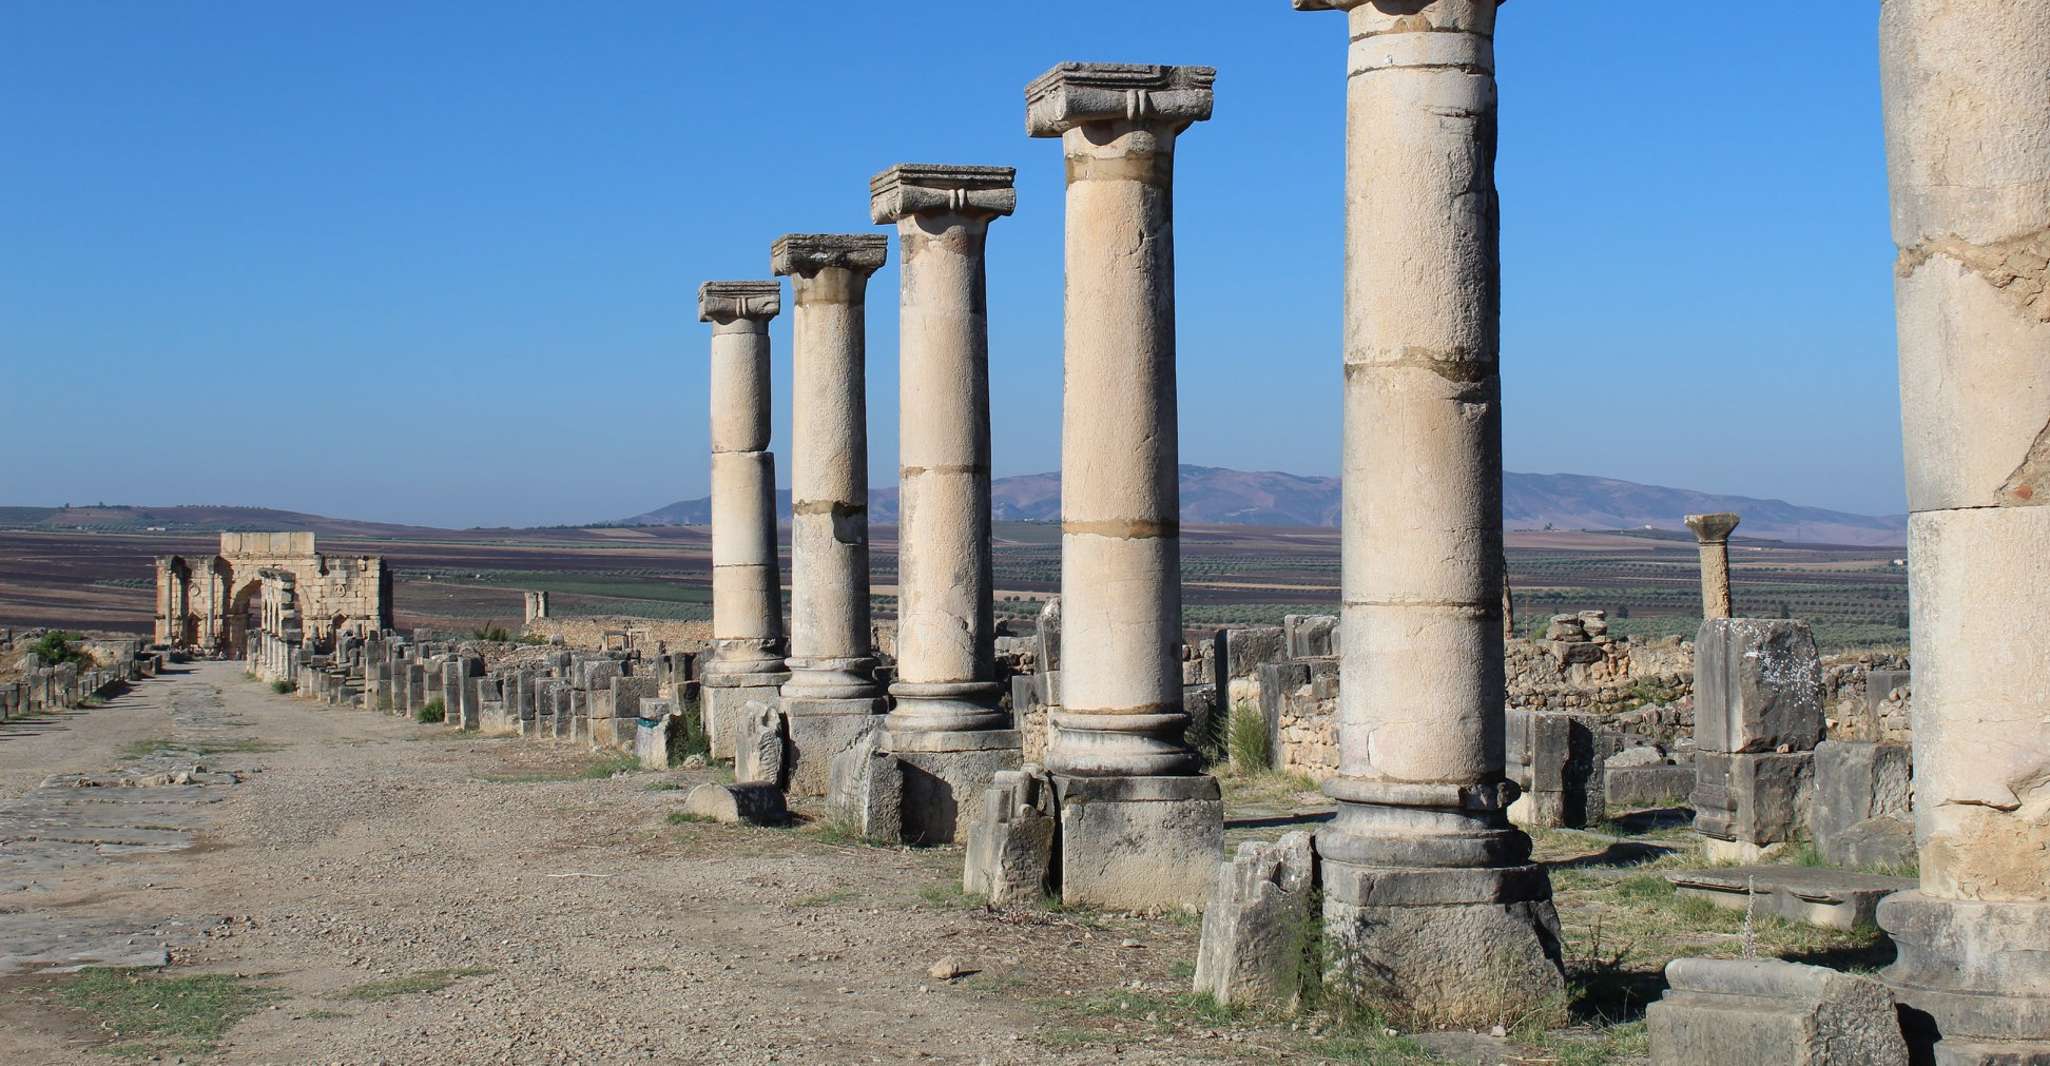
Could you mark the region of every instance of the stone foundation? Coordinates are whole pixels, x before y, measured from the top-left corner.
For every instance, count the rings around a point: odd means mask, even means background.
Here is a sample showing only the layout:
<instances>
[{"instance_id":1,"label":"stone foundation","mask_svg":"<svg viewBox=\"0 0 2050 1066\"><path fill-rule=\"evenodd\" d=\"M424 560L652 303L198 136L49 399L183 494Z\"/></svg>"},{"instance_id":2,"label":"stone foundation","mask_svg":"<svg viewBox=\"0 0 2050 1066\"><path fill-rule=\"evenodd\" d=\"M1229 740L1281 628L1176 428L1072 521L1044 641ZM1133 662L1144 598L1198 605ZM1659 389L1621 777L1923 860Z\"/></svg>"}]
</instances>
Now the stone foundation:
<instances>
[{"instance_id":1,"label":"stone foundation","mask_svg":"<svg viewBox=\"0 0 2050 1066\"><path fill-rule=\"evenodd\" d=\"M781 699L788 745L783 785L790 795L801 797L827 797L829 790L832 758L856 745L868 732L879 727L886 703L882 698L819 699L787 697Z\"/></svg>"},{"instance_id":2,"label":"stone foundation","mask_svg":"<svg viewBox=\"0 0 2050 1066\"><path fill-rule=\"evenodd\" d=\"M1223 854L1223 804L1217 779L1207 776L1167 777L1080 777L1053 775L1059 824L1058 874L1060 897L1064 903L1130 911L1200 910Z\"/></svg>"},{"instance_id":3,"label":"stone foundation","mask_svg":"<svg viewBox=\"0 0 2050 1066\"><path fill-rule=\"evenodd\" d=\"M885 734L881 739L882 748L896 758L901 768L901 839L906 844L939 845L966 841L970 826L980 817L983 798L998 772L1019 770L1023 764L1020 734L1015 730L990 730L960 733Z\"/></svg>"}]
</instances>

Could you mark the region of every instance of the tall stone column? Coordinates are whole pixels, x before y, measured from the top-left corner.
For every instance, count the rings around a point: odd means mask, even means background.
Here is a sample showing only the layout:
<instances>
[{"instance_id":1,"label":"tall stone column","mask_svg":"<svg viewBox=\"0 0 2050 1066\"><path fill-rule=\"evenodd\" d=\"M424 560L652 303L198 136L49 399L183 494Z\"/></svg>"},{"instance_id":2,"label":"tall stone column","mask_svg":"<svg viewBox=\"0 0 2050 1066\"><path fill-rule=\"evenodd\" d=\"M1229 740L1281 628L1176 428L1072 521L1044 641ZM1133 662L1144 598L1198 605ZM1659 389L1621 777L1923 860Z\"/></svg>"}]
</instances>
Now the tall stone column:
<instances>
[{"instance_id":1,"label":"tall stone column","mask_svg":"<svg viewBox=\"0 0 2050 1066\"><path fill-rule=\"evenodd\" d=\"M1064 901L1118 907L1200 906L1222 848L1221 794L1187 743L1180 665L1179 512L1172 188L1174 152L1180 133L1212 113L1214 70L1203 67L1063 63L1027 86L1027 128L1032 137L1061 137L1067 164L1062 478L1062 682L1047 755L1061 814L1061 890Z\"/></svg>"},{"instance_id":2,"label":"tall stone column","mask_svg":"<svg viewBox=\"0 0 2050 1066\"><path fill-rule=\"evenodd\" d=\"M990 426L984 253L989 222L1015 210L1013 168L903 164L881 173L871 183L871 214L876 224L896 223L900 245L900 392L899 598L896 678L882 746L914 771L905 775L901 804L903 840L913 843L948 843L964 838L995 772L1020 768L1021 738L999 705L1002 693L995 674L991 551Z\"/></svg>"},{"instance_id":3,"label":"tall stone column","mask_svg":"<svg viewBox=\"0 0 2050 1066\"><path fill-rule=\"evenodd\" d=\"M699 288L699 319L712 324L710 383L713 654L702 668L704 723L714 757L732 758L748 700L775 702L779 688L790 677L784 665L784 641L778 561L774 455L770 450L770 341L767 324L782 310L780 281L709 281ZM546 592L528 594L530 620L546 616Z\"/></svg>"},{"instance_id":4,"label":"tall stone column","mask_svg":"<svg viewBox=\"0 0 2050 1066\"><path fill-rule=\"evenodd\" d=\"M884 707L871 645L865 375L865 291L869 276L884 264L888 239L880 235L786 235L772 244L773 273L791 276L794 300L792 481L793 485L791 675L782 688L781 706L789 741L788 789L797 795L824 796L831 757L863 737Z\"/></svg>"},{"instance_id":5,"label":"tall stone column","mask_svg":"<svg viewBox=\"0 0 2050 1066\"><path fill-rule=\"evenodd\" d=\"M1697 538L1704 619L1733 618L1733 607L1729 571L1728 540L1741 518L1731 512L1684 516L1684 522Z\"/></svg>"},{"instance_id":6,"label":"tall stone column","mask_svg":"<svg viewBox=\"0 0 2050 1066\"><path fill-rule=\"evenodd\" d=\"M1298 10L1343 10L1349 18L1345 279L1340 771L1324 788L1340 804L1334 821L1316 837L1323 864L1326 933L1339 992L1372 1004L1406 1027L1483 1027L1525 1015L1561 995L1560 937L1547 874L1529 861L1530 841L1505 818L1517 788L1505 779L1501 414L1498 369L1500 293L1499 212L1494 185L1497 101L1492 59L1497 0L1293 0Z\"/></svg>"},{"instance_id":7,"label":"tall stone column","mask_svg":"<svg viewBox=\"0 0 2050 1066\"><path fill-rule=\"evenodd\" d=\"M1887 896L1877 915L1899 950L1885 977L1904 1006L1911 1044L1942 1065L2050 1063L2050 833L2050 531L2050 196L2050 5L2003 0L1884 0L1881 6L1882 81L1894 235L1899 251L1895 274L1909 524L1915 799L1920 890Z\"/></svg>"}]
</instances>

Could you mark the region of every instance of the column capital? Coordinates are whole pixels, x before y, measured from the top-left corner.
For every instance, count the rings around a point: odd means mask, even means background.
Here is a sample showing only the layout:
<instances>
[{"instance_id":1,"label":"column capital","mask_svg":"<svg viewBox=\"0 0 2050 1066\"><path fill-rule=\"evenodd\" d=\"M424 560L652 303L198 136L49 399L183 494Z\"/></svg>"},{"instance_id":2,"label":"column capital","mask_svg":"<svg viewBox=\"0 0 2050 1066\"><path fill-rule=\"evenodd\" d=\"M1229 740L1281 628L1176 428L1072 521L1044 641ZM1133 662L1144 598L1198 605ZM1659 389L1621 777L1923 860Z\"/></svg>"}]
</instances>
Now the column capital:
<instances>
[{"instance_id":1,"label":"column capital","mask_svg":"<svg viewBox=\"0 0 2050 1066\"><path fill-rule=\"evenodd\" d=\"M772 272L779 276L788 275L810 277L825 269L838 268L850 270L865 277L885 264L889 239L881 234L789 234L775 239L771 249Z\"/></svg>"},{"instance_id":2,"label":"column capital","mask_svg":"<svg viewBox=\"0 0 2050 1066\"><path fill-rule=\"evenodd\" d=\"M1734 513L1686 514L1684 521L1688 528L1693 531L1699 544L1725 544L1740 521L1740 516Z\"/></svg>"},{"instance_id":3,"label":"column capital","mask_svg":"<svg viewBox=\"0 0 2050 1066\"><path fill-rule=\"evenodd\" d=\"M764 323L780 314L781 283L773 280L755 281L707 281L699 289L699 321L724 324L742 320Z\"/></svg>"},{"instance_id":4,"label":"column capital","mask_svg":"<svg viewBox=\"0 0 2050 1066\"><path fill-rule=\"evenodd\" d=\"M1064 62L1027 84L1027 132L1034 137L1058 137L1069 129L1089 123L1120 120L1160 122L1178 130L1212 117L1214 67Z\"/></svg>"},{"instance_id":5,"label":"column capital","mask_svg":"<svg viewBox=\"0 0 2050 1066\"><path fill-rule=\"evenodd\" d=\"M876 224L883 224L921 213L950 213L990 218L1011 215L1016 206L1015 167L952 165L906 163L895 165L871 179L871 217Z\"/></svg>"},{"instance_id":6,"label":"column capital","mask_svg":"<svg viewBox=\"0 0 2050 1066\"><path fill-rule=\"evenodd\" d=\"M1488 16L1508 0L1434 0L1425 0L1423 7L1436 9L1430 12L1404 10L1410 5L1397 5L1397 9L1377 13L1390 23L1400 25L1405 20L1423 19L1421 23L1410 23L1417 30L1463 30L1485 32L1488 27L1471 25L1475 17L1475 9L1486 7ZM1381 0L1291 0L1294 9L1300 11L1349 11Z\"/></svg>"}]
</instances>

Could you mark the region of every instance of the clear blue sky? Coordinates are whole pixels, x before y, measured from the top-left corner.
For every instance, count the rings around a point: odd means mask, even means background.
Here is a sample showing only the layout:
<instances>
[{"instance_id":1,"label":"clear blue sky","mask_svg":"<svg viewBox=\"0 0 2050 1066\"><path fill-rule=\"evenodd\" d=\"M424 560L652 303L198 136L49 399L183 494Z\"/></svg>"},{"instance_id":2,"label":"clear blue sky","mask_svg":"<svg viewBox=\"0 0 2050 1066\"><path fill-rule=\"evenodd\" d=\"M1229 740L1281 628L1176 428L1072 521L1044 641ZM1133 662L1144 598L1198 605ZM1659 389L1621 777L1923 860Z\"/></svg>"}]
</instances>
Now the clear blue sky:
<instances>
[{"instance_id":1,"label":"clear blue sky","mask_svg":"<svg viewBox=\"0 0 2050 1066\"><path fill-rule=\"evenodd\" d=\"M550 523L614 518L706 492L706 344L693 299L702 279L766 277L770 240L790 231L868 231L866 180L899 160L1018 166L1019 214L993 225L989 271L997 474L1055 469L1059 441L1062 171L1057 144L1024 136L1022 86L1057 60L1201 63L1218 67L1216 116L1183 139L1177 177L1182 459L1190 463L1326 474L1337 470L1344 18L1291 12L1287 0L778 3L274 3L9 0L0 4L0 422L11 448L0 504L231 502L445 526ZM1803 4L1798 17L1734 20L1719 6L1576 0L1507 4L1500 25L1506 435L1510 469L1594 474L1874 513L1904 510L1873 5ZM896 270L873 278L869 338L871 458L877 485L896 480ZM776 450L788 477L788 316L776 325Z\"/></svg>"}]
</instances>

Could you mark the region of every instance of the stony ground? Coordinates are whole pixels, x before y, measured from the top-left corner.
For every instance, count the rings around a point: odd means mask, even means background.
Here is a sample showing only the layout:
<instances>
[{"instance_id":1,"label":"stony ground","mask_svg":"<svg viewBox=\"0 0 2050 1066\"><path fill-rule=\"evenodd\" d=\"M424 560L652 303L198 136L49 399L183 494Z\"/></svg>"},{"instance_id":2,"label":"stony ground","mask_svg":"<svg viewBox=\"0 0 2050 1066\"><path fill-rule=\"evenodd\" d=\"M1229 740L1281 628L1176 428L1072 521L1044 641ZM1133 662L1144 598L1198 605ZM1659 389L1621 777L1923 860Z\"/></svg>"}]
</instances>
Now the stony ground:
<instances>
[{"instance_id":1,"label":"stony ground","mask_svg":"<svg viewBox=\"0 0 2050 1066\"><path fill-rule=\"evenodd\" d=\"M1198 927L1190 917L1133 918L1042 906L995 913L959 895L960 850L875 848L844 839L824 819L776 830L671 822L682 788L721 771L640 773L557 744L491 739L276 695L231 664L192 664L89 709L0 726L0 1063L107 1063L110 1054L235 1063L897 1063L1629 1063L1641 1053L1641 1028L1589 1025L1640 1014L1664 959L1677 951L1731 953L1743 942L1727 918L1698 916L1695 930L1639 864L1684 861L1673 845L1568 833L1540 839L1557 877L1582 1000L1569 1031L1410 1038L1372 1028L1221 1012L1187 995ZM1318 798L1282 779L1233 786L1232 837L1273 836L1313 813ZM1785 954L1842 946L1804 931L1767 930L1765 950ZM145 967L168 956L169 968L59 973L79 965ZM962 973L933 976L942 960Z\"/></svg>"}]
</instances>

